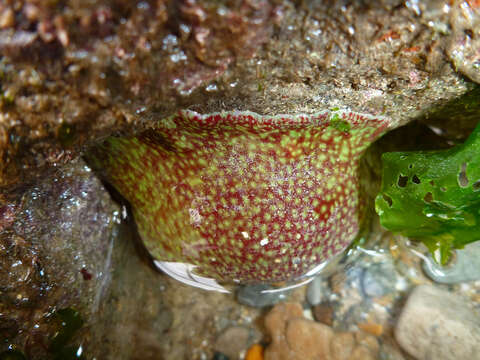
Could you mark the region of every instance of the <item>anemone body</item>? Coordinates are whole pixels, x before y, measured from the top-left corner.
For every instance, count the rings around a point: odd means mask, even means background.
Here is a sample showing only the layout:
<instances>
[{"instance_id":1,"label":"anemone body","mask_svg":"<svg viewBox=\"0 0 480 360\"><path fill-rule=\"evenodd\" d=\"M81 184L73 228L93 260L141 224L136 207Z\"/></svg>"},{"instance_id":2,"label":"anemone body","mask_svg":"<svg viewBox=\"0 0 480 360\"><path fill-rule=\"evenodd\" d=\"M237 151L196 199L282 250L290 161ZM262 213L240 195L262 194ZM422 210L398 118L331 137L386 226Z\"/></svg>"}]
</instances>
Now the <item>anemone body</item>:
<instances>
[{"instance_id":1,"label":"anemone body","mask_svg":"<svg viewBox=\"0 0 480 360\"><path fill-rule=\"evenodd\" d=\"M111 137L93 152L93 163L131 204L140 235L153 257L161 261L180 262L193 265L197 274L225 282L276 282L296 279L345 249L358 233L361 212L358 194L358 173L359 159L366 148L388 128L388 122L384 119L343 111L319 113L315 115L282 116L268 117L246 112L221 113L210 115L202 115L189 111L181 111L170 117L159 121L155 128L135 137L127 138Z\"/></svg>"}]
</instances>

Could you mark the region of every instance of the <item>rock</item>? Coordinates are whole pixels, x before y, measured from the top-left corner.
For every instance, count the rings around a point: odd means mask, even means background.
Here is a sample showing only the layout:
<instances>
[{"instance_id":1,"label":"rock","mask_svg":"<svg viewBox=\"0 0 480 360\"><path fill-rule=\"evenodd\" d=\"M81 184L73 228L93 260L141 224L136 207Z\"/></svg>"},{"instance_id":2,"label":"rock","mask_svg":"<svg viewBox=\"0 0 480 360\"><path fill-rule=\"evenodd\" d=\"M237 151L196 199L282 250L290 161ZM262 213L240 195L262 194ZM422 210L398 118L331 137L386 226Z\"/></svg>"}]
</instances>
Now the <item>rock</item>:
<instances>
[{"instance_id":1,"label":"rock","mask_svg":"<svg viewBox=\"0 0 480 360\"><path fill-rule=\"evenodd\" d=\"M383 325L378 323L369 321L370 322L362 322L357 324L358 328L362 330L367 333L372 334L376 336L380 336L383 334L384 328L383 330Z\"/></svg>"},{"instance_id":2,"label":"rock","mask_svg":"<svg viewBox=\"0 0 480 360\"><path fill-rule=\"evenodd\" d=\"M355 333L355 339L357 343L358 344L362 346L367 348L374 354L378 353L380 346L377 337L373 336L369 334L364 331L359 331Z\"/></svg>"},{"instance_id":3,"label":"rock","mask_svg":"<svg viewBox=\"0 0 480 360\"><path fill-rule=\"evenodd\" d=\"M439 283L452 284L463 282L479 280L480 278L480 242L475 242L465 246L464 248L455 250L454 257L449 264L442 266L435 262L431 256L425 259L423 263L423 268L426 274L433 280Z\"/></svg>"},{"instance_id":4,"label":"rock","mask_svg":"<svg viewBox=\"0 0 480 360\"><path fill-rule=\"evenodd\" d=\"M364 294L369 297L380 297L386 295L395 291L396 277L396 272L393 263L389 260L384 262L376 263L372 264L364 269L361 279L361 284Z\"/></svg>"},{"instance_id":5,"label":"rock","mask_svg":"<svg viewBox=\"0 0 480 360\"><path fill-rule=\"evenodd\" d=\"M79 159L58 169L33 187L25 189L16 202L1 206L0 239L0 353L11 346L29 355L30 360L53 358L53 354L45 354L52 337L58 330L52 320L52 312L62 309L75 309L85 324L68 345L75 346L81 345L86 358L109 359L156 359L159 353L168 354L162 347L169 343L166 333L172 325L174 318L170 307L164 303L163 296L165 284L161 275L149 266L148 260L136 246L134 232L126 223L121 223L121 207L111 199L110 195L84 162Z\"/></svg>"},{"instance_id":6,"label":"rock","mask_svg":"<svg viewBox=\"0 0 480 360\"><path fill-rule=\"evenodd\" d=\"M6 329L0 326L0 338L7 339L0 344L0 352L10 345L15 344L22 350L27 339L29 347L40 355L44 352L45 344L49 344L49 338L55 330L46 315L56 309L75 308L87 324L98 321L99 310L108 292L111 279L112 249L117 227L120 220L120 207L113 202L101 183L81 160L77 160L62 168L57 169L55 173L22 193L17 202L6 205L8 212L3 206L3 216L8 215L8 221L3 223L4 229L0 233L0 285L2 301L0 301L0 324L7 324Z\"/></svg>"},{"instance_id":7,"label":"rock","mask_svg":"<svg viewBox=\"0 0 480 360\"><path fill-rule=\"evenodd\" d=\"M357 346L353 351L348 360L375 360L376 358L368 348L364 346Z\"/></svg>"},{"instance_id":8,"label":"rock","mask_svg":"<svg viewBox=\"0 0 480 360\"><path fill-rule=\"evenodd\" d=\"M263 307L270 306L287 299L291 292L290 290L283 291L280 289L276 289L270 286L261 284L259 285L248 285L239 287L236 294L237 300L240 303L248 306L257 307ZM276 291L270 292L267 290L274 290Z\"/></svg>"},{"instance_id":9,"label":"rock","mask_svg":"<svg viewBox=\"0 0 480 360\"><path fill-rule=\"evenodd\" d=\"M450 22L452 29L452 33L450 45L447 49L447 53L458 70L475 82L480 83L480 57L479 53L480 43L478 36L480 32L480 7L477 2L456 2L450 13Z\"/></svg>"},{"instance_id":10,"label":"rock","mask_svg":"<svg viewBox=\"0 0 480 360\"><path fill-rule=\"evenodd\" d=\"M325 324L329 326L332 326L333 322L334 310L333 306L329 303L322 303L317 305L312 308L312 312L315 320L321 323Z\"/></svg>"},{"instance_id":11,"label":"rock","mask_svg":"<svg viewBox=\"0 0 480 360\"><path fill-rule=\"evenodd\" d=\"M302 318L302 311L300 305L294 304L281 304L277 307L275 307L265 320L265 325L268 331L271 333L273 342L265 351L265 360L290 360L327 359L329 355L329 344L333 335L333 330L328 326Z\"/></svg>"},{"instance_id":12,"label":"rock","mask_svg":"<svg viewBox=\"0 0 480 360\"><path fill-rule=\"evenodd\" d=\"M349 360L353 359L360 360L375 359L379 349L378 342L375 338L362 332L341 332L337 333L329 326L303 318L301 305L293 303L282 303L275 306L265 318L265 327L272 337L272 342L265 351L265 360Z\"/></svg>"},{"instance_id":13,"label":"rock","mask_svg":"<svg viewBox=\"0 0 480 360\"><path fill-rule=\"evenodd\" d=\"M397 344L393 345L385 342L383 342L380 348L379 355L379 359L392 360L405 360L405 358L398 346Z\"/></svg>"},{"instance_id":14,"label":"rock","mask_svg":"<svg viewBox=\"0 0 480 360\"><path fill-rule=\"evenodd\" d=\"M351 354L352 353L356 343L354 334L351 332L343 332L336 334L332 341L330 346L331 352L333 357L337 359L348 359Z\"/></svg>"},{"instance_id":15,"label":"rock","mask_svg":"<svg viewBox=\"0 0 480 360\"><path fill-rule=\"evenodd\" d=\"M290 350L295 355L284 359L328 359L330 352L330 342L335 334L329 326L301 318L300 318L290 320L285 331L286 338L286 342L289 346Z\"/></svg>"},{"instance_id":16,"label":"rock","mask_svg":"<svg viewBox=\"0 0 480 360\"><path fill-rule=\"evenodd\" d=\"M270 334L272 338L273 342L278 342L282 340L285 332L287 323L289 319L296 318L303 318L303 310L300 304L296 303L281 303L277 305L269 312L264 321L266 329Z\"/></svg>"},{"instance_id":17,"label":"rock","mask_svg":"<svg viewBox=\"0 0 480 360\"><path fill-rule=\"evenodd\" d=\"M479 359L480 349L480 315L473 309L472 305L459 296L429 285L422 285L414 289L401 313L395 329L395 337L401 347L416 359L421 360L434 359L438 360L457 359Z\"/></svg>"},{"instance_id":18,"label":"rock","mask_svg":"<svg viewBox=\"0 0 480 360\"><path fill-rule=\"evenodd\" d=\"M328 286L326 282L322 276L317 276L308 284L307 291L307 295L306 293L307 300L310 305L314 306L321 303L326 295L328 294Z\"/></svg>"},{"instance_id":19,"label":"rock","mask_svg":"<svg viewBox=\"0 0 480 360\"><path fill-rule=\"evenodd\" d=\"M223 331L217 339L214 345L214 350L227 356L231 360L240 359L241 352L246 350L248 348L250 336L250 332L247 328L240 326L233 326Z\"/></svg>"}]
</instances>

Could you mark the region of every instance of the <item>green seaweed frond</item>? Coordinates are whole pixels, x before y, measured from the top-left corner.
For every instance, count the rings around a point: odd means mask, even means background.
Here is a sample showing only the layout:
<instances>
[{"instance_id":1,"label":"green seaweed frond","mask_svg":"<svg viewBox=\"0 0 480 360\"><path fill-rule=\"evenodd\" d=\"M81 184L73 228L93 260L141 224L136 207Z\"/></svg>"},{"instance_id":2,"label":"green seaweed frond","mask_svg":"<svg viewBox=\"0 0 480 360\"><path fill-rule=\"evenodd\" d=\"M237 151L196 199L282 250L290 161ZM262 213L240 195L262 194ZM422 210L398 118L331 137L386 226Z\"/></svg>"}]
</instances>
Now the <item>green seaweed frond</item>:
<instances>
[{"instance_id":1,"label":"green seaweed frond","mask_svg":"<svg viewBox=\"0 0 480 360\"><path fill-rule=\"evenodd\" d=\"M446 264L450 257L452 249L459 249L470 243L480 239L480 124L465 142L448 150L386 153L382 155L383 167L382 188L376 199L376 210L380 217L381 224L388 229L424 243L432 253L435 259L442 264Z\"/></svg>"}]
</instances>

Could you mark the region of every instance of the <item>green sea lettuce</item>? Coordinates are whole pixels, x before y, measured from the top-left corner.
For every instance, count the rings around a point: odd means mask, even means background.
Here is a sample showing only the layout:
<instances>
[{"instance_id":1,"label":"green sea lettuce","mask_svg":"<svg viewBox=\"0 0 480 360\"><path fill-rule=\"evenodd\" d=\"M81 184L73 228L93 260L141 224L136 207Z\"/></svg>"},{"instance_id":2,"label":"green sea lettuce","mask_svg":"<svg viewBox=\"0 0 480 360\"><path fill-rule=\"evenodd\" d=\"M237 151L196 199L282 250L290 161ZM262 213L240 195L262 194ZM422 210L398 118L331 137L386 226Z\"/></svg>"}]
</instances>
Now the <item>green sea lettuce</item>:
<instances>
[{"instance_id":1,"label":"green sea lettuce","mask_svg":"<svg viewBox=\"0 0 480 360\"><path fill-rule=\"evenodd\" d=\"M452 249L458 249L469 243L480 240L480 124L464 143L447 150L384 153L382 157L383 167L382 188L376 199L376 210L380 217L381 224L389 230L423 242L442 265L449 260Z\"/></svg>"}]
</instances>

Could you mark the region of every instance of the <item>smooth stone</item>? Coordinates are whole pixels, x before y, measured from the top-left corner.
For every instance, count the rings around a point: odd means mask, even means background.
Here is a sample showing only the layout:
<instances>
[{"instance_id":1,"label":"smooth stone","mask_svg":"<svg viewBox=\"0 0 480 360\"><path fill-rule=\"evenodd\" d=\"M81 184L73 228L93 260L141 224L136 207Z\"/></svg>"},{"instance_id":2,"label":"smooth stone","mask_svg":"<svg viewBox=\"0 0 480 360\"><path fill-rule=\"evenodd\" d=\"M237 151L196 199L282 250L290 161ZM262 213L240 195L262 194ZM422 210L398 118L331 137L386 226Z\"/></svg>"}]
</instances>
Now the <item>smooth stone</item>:
<instances>
[{"instance_id":1,"label":"smooth stone","mask_svg":"<svg viewBox=\"0 0 480 360\"><path fill-rule=\"evenodd\" d=\"M330 355L330 343L334 335L333 330L328 326L303 318L303 312L300 304L290 303L282 303L275 306L271 312L265 317L265 327L272 337L272 342L265 351L265 360L302 360L329 359Z\"/></svg>"},{"instance_id":2,"label":"smooth stone","mask_svg":"<svg viewBox=\"0 0 480 360\"><path fill-rule=\"evenodd\" d=\"M312 311L314 319L319 322L325 324L329 326L333 326L334 312L334 308L332 304L328 303L320 303L320 304L313 306Z\"/></svg>"},{"instance_id":3,"label":"smooth stone","mask_svg":"<svg viewBox=\"0 0 480 360\"><path fill-rule=\"evenodd\" d=\"M361 284L362 290L367 297L382 297L395 291L396 275L394 265L390 262L382 262L380 263L374 263L367 267L365 267L361 278Z\"/></svg>"},{"instance_id":4,"label":"smooth stone","mask_svg":"<svg viewBox=\"0 0 480 360\"><path fill-rule=\"evenodd\" d=\"M341 252L330 259L326 262L318 266L316 270L316 275L308 285L307 290L306 297L309 304L313 306L317 305L324 301L327 296L331 293L326 280L330 276L339 271L343 271L344 264L343 266L341 262L346 256L346 252Z\"/></svg>"},{"instance_id":5,"label":"smooth stone","mask_svg":"<svg viewBox=\"0 0 480 360\"><path fill-rule=\"evenodd\" d=\"M320 276L316 276L309 284L307 288L306 298L309 304L313 306L317 305L323 302L325 294L328 294L328 290L325 284L324 278Z\"/></svg>"},{"instance_id":6,"label":"smooth stone","mask_svg":"<svg viewBox=\"0 0 480 360\"><path fill-rule=\"evenodd\" d=\"M290 290L286 290L276 289L268 285L259 284L261 285L250 285L242 286L237 290L236 297L238 302L244 305L261 308L264 307L271 306L282 301L286 300L290 294Z\"/></svg>"},{"instance_id":7,"label":"smooth stone","mask_svg":"<svg viewBox=\"0 0 480 360\"><path fill-rule=\"evenodd\" d=\"M334 335L332 328L323 324L306 319L298 318L289 321L285 334L286 336L286 341L292 351L296 356L297 359L328 359L330 352L330 343Z\"/></svg>"},{"instance_id":8,"label":"smooth stone","mask_svg":"<svg viewBox=\"0 0 480 360\"><path fill-rule=\"evenodd\" d=\"M335 359L349 359L355 347L355 338L353 333L349 332L342 332L335 335L332 340L330 346L331 351L332 355Z\"/></svg>"},{"instance_id":9,"label":"smooth stone","mask_svg":"<svg viewBox=\"0 0 480 360\"><path fill-rule=\"evenodd\" d=\"M228 359L236 360L240 358L240 353L248 348L248 344L250 336L250 332L248 328L240 326L232 326L223 331L217 339L214 346L214 350L219 353L223 354Z\"/></svg>"},{"instance_id":10,"label":"smooth stone","mask_svg":"<svg viewBox=\"0 0 480 360\"><path fill-rule=\"evenodd\" d=\"M330 326L304 318L301 305L297 303L279 303L266 315L264 323L272 341L264 352L265 360L376 360L379 349L378 341L374 336L361 332L336 332Z\"/></svg>"},{"instance_id":11,"label":"smooth stone","mask_svg":"<svg viewBox=\"0 0 480 360\"><path fill-rule=\"evenodd\" d=\"M423 262L423 269L427 275L429 277L436 282L450 284L479 280L480 278L480 242L477 242L466 245L464 249L458 249L455 253L455 257L452 261L452 263L445 266L442 266L435 262L431 256Z\"/></svg>"},{"instance_id":12,"label":"smooth stone","mask_svg":"<svg viewBox=\"0 0 480 360\"><path fill-rule=\"evenodd\" d=\"M441 289L428 285L421 285L414 289L401 313L395 328L395 338L402 348L417 360L480 359L480 314L474 310L473 305L461 297Z\"/></svg>"}]
</instances>

